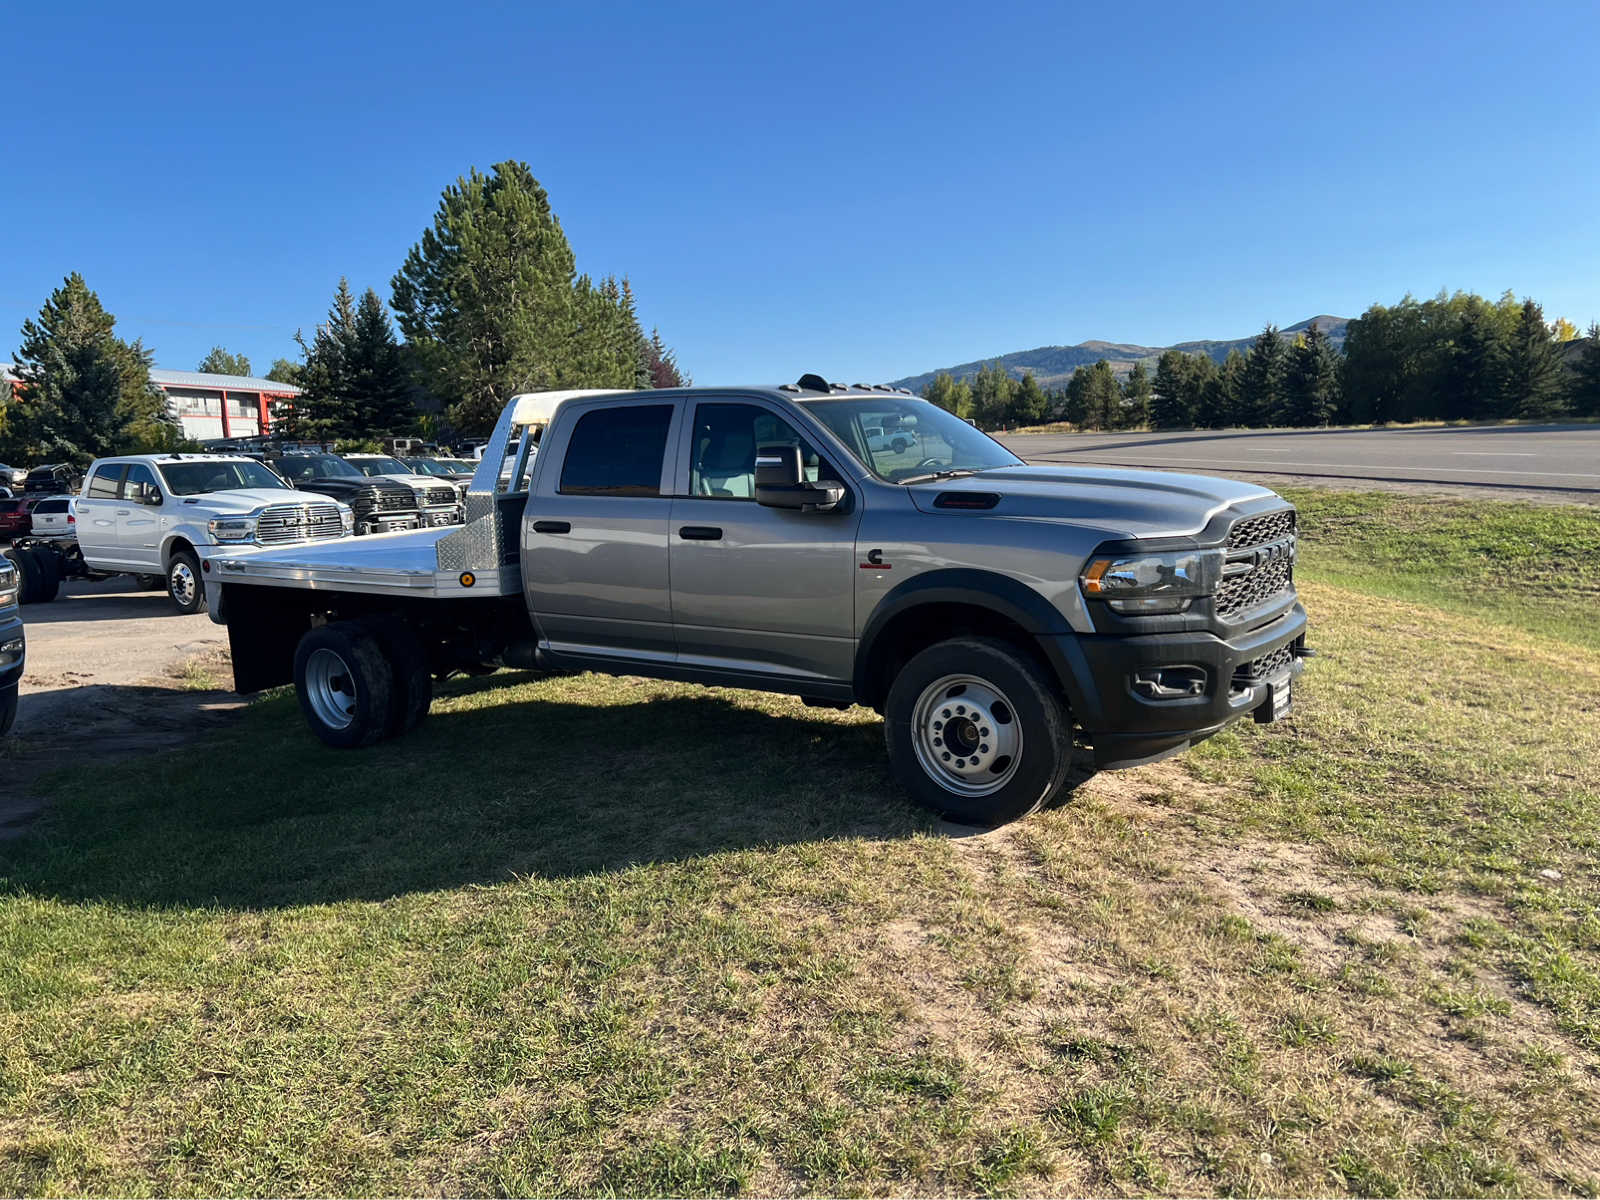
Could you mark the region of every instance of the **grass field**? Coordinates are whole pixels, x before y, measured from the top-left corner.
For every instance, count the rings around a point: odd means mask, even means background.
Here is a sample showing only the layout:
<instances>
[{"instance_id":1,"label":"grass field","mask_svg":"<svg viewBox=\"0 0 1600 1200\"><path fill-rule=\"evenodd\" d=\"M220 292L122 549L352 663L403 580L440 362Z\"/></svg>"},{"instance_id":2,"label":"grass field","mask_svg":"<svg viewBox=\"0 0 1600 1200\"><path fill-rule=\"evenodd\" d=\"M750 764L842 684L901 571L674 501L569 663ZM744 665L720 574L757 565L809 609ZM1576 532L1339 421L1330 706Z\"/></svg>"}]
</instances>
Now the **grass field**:
<instances>
[{"instance_id":1,"label":"grass field","mask_svg":"<svg viewBox=\"0 0 1600 1200\"><path fill-rule=\"evenodd\" d=\"M596 677L451 684L416 737L360 754L325 752L304 731L291 699L272 697L195 750L52 778L53 812L29 839L0 847L0 1185L8 1193L781 1193L1580 1194L1600 1193L1600 639L1600 513L1397 496L1305 492L1301 580L1320 651L1287 723L1227 733L1179 760L1089 780L1066 805L982 837L953 837L901 799L887 777L874 715L811 710L783 698Z\"/></svg>"}]
</instances>

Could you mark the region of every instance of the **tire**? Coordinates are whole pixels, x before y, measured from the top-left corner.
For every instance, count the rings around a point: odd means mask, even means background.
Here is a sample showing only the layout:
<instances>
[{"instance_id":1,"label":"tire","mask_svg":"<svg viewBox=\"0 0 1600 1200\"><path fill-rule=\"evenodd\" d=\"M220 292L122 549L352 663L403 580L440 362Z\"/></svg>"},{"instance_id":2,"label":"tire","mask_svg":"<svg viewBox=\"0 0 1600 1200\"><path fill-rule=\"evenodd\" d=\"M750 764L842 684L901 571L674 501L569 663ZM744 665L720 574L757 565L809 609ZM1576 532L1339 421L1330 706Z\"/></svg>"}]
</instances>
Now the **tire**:
<instances>
[{"instance_id":1,"label":"tire","mask_svg":"<svg viewBox=\"0 0 1600 1200\"><path fill-rule=\"evenodd\" d=\"M205 594L198 557L190 551L180 550L173 555L168 565L166 575L166 586L169 597L180 614L189 615L203 611L205 607Z\"/></svg>"},{"instance_id":2,"label":"tire","mask_svg":"<svg viewBox=\"0 0 1600 1200\"><path fill-rule=\"evenodd\" d=\"M895 438L892 444L892 451L896 454L902 454L906 449L909 443L903 438Z\"/></svg>"},{"instance_id":3,"label":"tire","mask_svg":"<svg viewBox=\"0 0 1600 1200\"><path fill-rule=\"evenodd\" d=\"M387 735L394 703L395 680L393 670L371 628L360 622L345 620L310 630L299 640L294 659L294 681L301 710L312 732L327 745L343 749L373 745Z\"/></svg>"},{"instance_id":4,"label":"tire","mask_svg":"<svg viewBox=\"0 0 1600 1200\"><path fill-rule=\"evenodd\" d=\"M62 581L61 565L54 551L44 546L33 546L28 549L39 568L35 592L35 603L51 603L57 599Z\"/></svg>"},{"instance_id":5,"label":"tire","mask_svg":"<svg viewBox=\"0 0 1600 1200\"><path fill-rule=\"evenodd\" d=\"M395 617L375 617L365 622L390 663L393 679L391 702L385 737L399 736L414 729L425 719L431 706L433 682L425 646L417 634L403 621Z\"/></svg>"},{"instance_id":6,"label":"tire","mask_svg":"<svg viewBox=\"0 0 1600 1200\"><path fill-rule=\"evenodd\" d=\"M0 736L7 734L14 725L18 709L19 684L14 683L6 687L0 689Z\"/></svg>"},{"instance_id":7,"label":"tire","mask_svg":"<svg viewBox=\"0 0 1600 1200\"><path fill-rule=\"evenodd\" d=\"M891 765L898 780L918 803L960 823L990 826L1012 821L1034 812L1063 789L1072 761L1072 726L1067 708L1043 665L1017 647L997 639L970 637L941 641L915 655L893 679L885 707L885 736Z\"/></svg>"}]
</instances>

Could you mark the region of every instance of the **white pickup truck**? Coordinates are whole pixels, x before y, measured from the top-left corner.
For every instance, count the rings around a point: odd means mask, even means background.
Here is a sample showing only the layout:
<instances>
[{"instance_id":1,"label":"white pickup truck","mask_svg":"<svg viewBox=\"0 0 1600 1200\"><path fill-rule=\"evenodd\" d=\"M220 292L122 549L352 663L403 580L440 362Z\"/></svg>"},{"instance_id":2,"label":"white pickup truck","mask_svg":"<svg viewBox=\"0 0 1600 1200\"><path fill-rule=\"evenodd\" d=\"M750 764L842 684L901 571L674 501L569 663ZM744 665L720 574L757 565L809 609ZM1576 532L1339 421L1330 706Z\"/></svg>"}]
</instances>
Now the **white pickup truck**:
<instances>
[{"instance_id":1,"label":"white pickup truck","mask_svg":"<svg viewBox=\"0 0 1600 1200\"><path fill-rule=\"evenodd\" d=\"M65 576L82 573L95 578L127 573L152 582L163 581L178 612L193 613L203 608L206 596L200 581L201 556L224 546L300 544L341 540L352 533L352 510L329 497L294 490L278 475L257 461L241 457L172 454L122 456L94 461L75 505L76 547L60 546Z\"/></svg>"}]
</instances>

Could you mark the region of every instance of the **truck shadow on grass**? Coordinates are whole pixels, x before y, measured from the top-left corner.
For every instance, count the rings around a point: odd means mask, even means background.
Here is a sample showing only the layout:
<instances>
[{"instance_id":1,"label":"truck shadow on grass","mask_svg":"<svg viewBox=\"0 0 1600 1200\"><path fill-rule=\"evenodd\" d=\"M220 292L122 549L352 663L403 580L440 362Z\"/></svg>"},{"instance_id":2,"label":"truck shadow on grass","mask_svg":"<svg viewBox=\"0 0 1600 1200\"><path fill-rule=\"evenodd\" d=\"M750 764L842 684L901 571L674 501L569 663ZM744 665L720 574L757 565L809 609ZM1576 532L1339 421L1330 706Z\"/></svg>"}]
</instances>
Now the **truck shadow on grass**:
<instances>
[{"instance_id":1,"label":"truck shadow on grass","mask_svg":"<svg viewBox=\"0 0 1600 1200\"><path fill-rule=\"evenodd\" d=\"M534 877L575 877L735 850L843 838L904 837L936 828L938 819L909 805L890 779L882 747L882 725L871 713L808 710L788 699L635 681L528 680L506 687L467 682L445 687L450 702L407 738L361 751L329 751L307 733L292 695L259 701L240 721L187 749L102 768L78 768L39 781L52 805L30 835L0 846L0 890L149 907L263 908L384 899L413 892Z\"/></svg>"}]
</instances>

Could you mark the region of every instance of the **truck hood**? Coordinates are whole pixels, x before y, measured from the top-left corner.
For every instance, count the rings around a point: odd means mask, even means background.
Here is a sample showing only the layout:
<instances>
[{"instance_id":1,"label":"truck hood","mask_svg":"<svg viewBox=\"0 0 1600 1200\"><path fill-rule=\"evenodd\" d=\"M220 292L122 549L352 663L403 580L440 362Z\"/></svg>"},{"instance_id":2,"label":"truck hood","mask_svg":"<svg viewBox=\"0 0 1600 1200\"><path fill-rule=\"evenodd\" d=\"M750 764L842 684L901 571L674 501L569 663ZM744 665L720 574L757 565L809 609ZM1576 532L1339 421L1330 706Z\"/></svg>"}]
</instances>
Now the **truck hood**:
<instances>
[{"instance_id":1,"label":"truck hood","mask_svg":"<svg viewBox=\"0 0 1600 1200\"><path fill-rule=\"evenodd\" d=\"M1106 539L1178 536L1199 533L1215 513L1237 502L1272 496L1273 492L1258 485L1216 477L1151 470L1091 467L1026 465L987 470L975 475L911 485L907 489L914 504L924 512L946 516L1054 520L1103 531ZM1000 496L994 508L979 510L935 507L938 496L949 493L986 493Z\"/></svg>"},{"instance_id":2,"label":"truck hood","mask_svg":"<svg viewBox=\"0 0 1600 1200\"><path fill-rule=\"evenodd\" d=\"M237 489L204 493L196 496L179 498L181 504L217 513L246 513L266 505L292 503L326 503L328 497L302 491L277 488Z\"/></svg>"}]
</instances>

